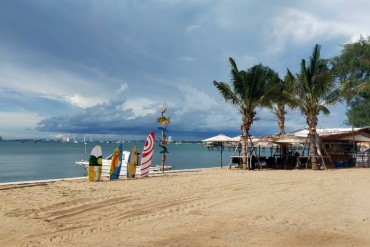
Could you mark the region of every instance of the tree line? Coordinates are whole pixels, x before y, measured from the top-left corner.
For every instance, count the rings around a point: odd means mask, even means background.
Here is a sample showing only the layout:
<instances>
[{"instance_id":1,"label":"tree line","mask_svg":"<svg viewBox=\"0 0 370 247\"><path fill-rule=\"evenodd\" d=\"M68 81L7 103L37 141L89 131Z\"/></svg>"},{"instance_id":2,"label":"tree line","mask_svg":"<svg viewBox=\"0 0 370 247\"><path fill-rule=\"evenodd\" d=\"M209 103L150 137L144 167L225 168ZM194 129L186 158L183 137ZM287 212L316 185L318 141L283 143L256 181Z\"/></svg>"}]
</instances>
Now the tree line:
<instances>
[{"instance_id":1,"label":"tree line","mask_svg":"<svg viewBox=\"0 0 370 247\"><path fill-rule=\"evenodd\" d=\"M317 135L316 130L319 114L330 115L328 107L342 103L346 103L347 107L345 124L357 127L370 126L370 120L370 35L366 38L362 37L356 42L344 45L340 55L330 59L324 59L320 57L321 46L316 44L308 61L302 59L300 63L300 71L294 74L288 69L284 78L280 78L277 72L270 68L261 64L256 65L246 70L239 70L234 59L230 57L229 61L231 68L231 80L230 84L223 82L213 81L214 85L226 101L236 106L241 114L242 120L241 127L242 159L243 169L248 169L247 148L247 140L251 126L256 119L256 108L261 107L269 108L276 115L279 128L279 135L285 134L285 117L287 108L296 109L306 118L309 133L311 165L314 170L318 169L316 157L317 149L315 142Z\"/></svg>"}]
</instances>

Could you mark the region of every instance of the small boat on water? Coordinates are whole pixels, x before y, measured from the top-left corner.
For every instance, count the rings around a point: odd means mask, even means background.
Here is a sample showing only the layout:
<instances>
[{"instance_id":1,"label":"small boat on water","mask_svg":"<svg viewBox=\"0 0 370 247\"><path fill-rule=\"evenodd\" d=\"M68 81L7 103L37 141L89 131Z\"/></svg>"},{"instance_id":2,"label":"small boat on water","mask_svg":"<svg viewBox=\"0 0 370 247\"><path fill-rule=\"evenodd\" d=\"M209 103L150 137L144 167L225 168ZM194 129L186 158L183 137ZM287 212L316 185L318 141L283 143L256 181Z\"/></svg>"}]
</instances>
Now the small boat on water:
<instances>
[{"instance_id":1,"label":"small boat on water","mask_svg":"<svg viewBox=\"0 0 370 247\"><path fill-rule=\"evenodd\" d=\"M112 154L102 159L102 176L109 176L110 174L110 167L113 154ZM127 177L127 165L130 154L130 152L128 151L122 151L122 165L120 173L120 177L121 176ZM157 165L155 166L151 166L149 172L149 174L153 174L157 173L162 172L162 166ZM84 166L86 170L88 170L89 162L88 160L84 159L83 160L77 161L76 160L75 164ZM140 161L139 159L137 163L136 174L138 176L140 176ZM165 166L163 171L171 170L174 168L171 166Z\"/></svg>"}]
</instances>

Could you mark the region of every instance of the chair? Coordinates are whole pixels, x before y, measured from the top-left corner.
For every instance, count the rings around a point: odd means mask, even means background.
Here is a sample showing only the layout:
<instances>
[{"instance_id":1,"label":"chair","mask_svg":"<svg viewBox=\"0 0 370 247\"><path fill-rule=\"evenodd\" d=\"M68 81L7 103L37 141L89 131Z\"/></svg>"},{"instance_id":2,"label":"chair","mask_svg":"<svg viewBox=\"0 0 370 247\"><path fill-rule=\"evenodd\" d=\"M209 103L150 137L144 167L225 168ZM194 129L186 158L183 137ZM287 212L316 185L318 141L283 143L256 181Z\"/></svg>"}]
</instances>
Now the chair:
<instances>
[{"instance_id":1,"label":"chair","mask_svg":"<svg viewBox=\"0 0 370 247\"><path fill-rule=\"evenodd\" d=\"M235 157L233 157L231 161L231 162L235 168L239 168L240 166L240 160L242 159Z\"/></svg>"}]
</instances>

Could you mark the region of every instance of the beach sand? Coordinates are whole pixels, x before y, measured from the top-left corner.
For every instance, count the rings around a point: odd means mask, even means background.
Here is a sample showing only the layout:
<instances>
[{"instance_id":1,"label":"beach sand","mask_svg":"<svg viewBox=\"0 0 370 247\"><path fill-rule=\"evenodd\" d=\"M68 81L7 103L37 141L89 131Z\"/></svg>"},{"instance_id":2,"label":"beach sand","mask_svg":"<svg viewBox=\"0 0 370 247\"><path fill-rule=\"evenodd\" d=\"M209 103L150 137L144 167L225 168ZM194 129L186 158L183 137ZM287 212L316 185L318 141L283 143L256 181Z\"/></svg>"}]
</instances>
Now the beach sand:
<instances>
[{"instance_id":1,"label":"beach sand","mask_svg":"<svg viewBox=\"0 0 370 247\"><path fill-rule=\"evenodd\" d=\"M39 184L0 186L0 246L285 246L370 246L370 169L349 169L322 171L300 170L277 170L247 171L213 168L192 172L177 173L143 179L108 181L93 183L82 180L61 181Z\"/></svg>"}]
</instances>

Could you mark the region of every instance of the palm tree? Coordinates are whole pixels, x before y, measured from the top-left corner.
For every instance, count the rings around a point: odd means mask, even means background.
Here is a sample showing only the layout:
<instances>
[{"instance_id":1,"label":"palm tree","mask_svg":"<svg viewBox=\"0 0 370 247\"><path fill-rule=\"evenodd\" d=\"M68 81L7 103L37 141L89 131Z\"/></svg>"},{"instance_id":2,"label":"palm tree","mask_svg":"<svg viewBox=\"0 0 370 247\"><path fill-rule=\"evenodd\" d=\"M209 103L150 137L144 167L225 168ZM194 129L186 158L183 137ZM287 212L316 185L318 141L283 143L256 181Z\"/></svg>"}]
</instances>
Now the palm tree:
<instances>
[{"instance_id":1,"label":"palm tree","mask_svg":"<svg viewBox=\"0 0 370 247\"><path fill-rule=\"evenodd\" d=\"M271 78L271 85L269 85L269 86L274 88L273 92L269 98L269 100L265 102L266 103L262 106L269 108L272 112L277 118L277 120L279 128L279 135L281 135L285 134L285 124L286 106L288 106L292 108L294 108L295 107L289 103L292 103L288 101L285 97L283 93L284 90L289 91L293 90L292 89L293 82L290 76L288 75L285 76L284 80L281 80L278 75L279 74L275 74L273 78Z\"/></svg>"},{"instance_id":2,"label":"palm tree","mask_svg":"<svg viewBox=\"0 0 370 247\"><path fill-rule=\"evenodd\" d=\"M284 76L286 77L282 81L276 73L271 81L269 86L274 88L273 92L269 98L264 104L263 107L270 109L272 113L276 116L279 129L279 135L285 135L285 115L287 114L286 109L286 105L293 109L294 107L285 97L283 93L284 90L288 91L292 90L293 81L289 75ZM281 151L282 157L287 157L288 153L288 147L285 145L281 145Z\"/></svg>"},{"instance_id":3,"label":"palm tree","mask_svg":"<svg viewBox=\"0 0 370 247\"><path fill-rule=\"evenodd\" d=\"M256 108L262 105L271 92L273 88L266 90L268 84L274 73L271 69L260 64L252 67L246 71L243 70L239 71L235 62L232 58L229 58L229 62L231 66L231 81L232 87L224 82L219 82L215 81L213 82L215 86L226 101L236 106L242 115L242 122L241 127L242 135L241 139L242 145L242 165L244 170L246 170L248 166L247 151L247 139L249 136L249 131L256 115Z\"/></svg>"},{"instance_id":4,"label":"palm tree","mask_svg":"<svg viewBox=\"0 0 370 247\"><path fill-rule=\"evenodd\" d=\"M318 168L316 156L317 151L316 140L317 132L316 134L316 129L318 122L318 116L321 112L326 115L331 114L327 106L332 106L344 101L344 95L349 92L347 85L338 86L334 79L332 71L328 66L327 60L321 59L320 56L321 45L316 44L313 50L313 54L310 58L309 64L306 67L306 61L302 58L300 73L295 76L288 70L288 75L294 82L293 90L291 91L284 90L283 93L293 105L296 105L299 110L306 118L309 132L310 150L310 156L313 170L317 170Z\"/></svg>"}]
</instances>

